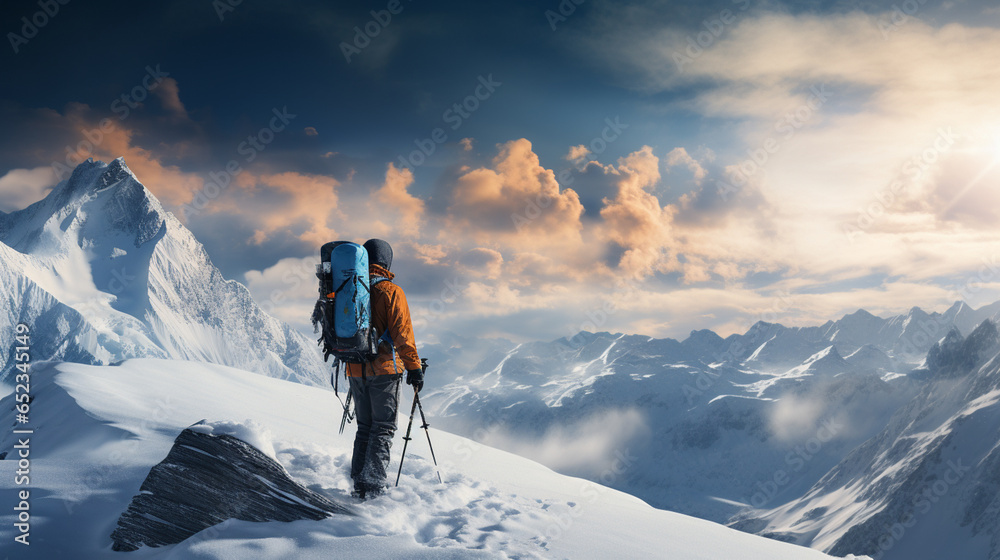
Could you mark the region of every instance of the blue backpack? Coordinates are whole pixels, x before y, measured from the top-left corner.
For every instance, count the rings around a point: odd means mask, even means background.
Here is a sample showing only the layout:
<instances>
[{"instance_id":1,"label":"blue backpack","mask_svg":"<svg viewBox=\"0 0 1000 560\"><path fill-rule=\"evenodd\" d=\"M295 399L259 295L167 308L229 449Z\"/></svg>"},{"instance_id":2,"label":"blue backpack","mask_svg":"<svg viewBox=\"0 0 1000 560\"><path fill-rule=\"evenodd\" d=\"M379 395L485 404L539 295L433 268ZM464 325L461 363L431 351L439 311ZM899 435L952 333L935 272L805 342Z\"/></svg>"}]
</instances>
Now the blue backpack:
<instances>
[{"instance_id":1,"label":"blue backpack","mask_svg":"<svg viewBox=\"0 0 1000 560\"><path fill-rule=\"evenodd\" d=\"M320 281L320 296L313 319L323 328L321 342L324 346L324 358L328 360L331 355L341 362L359 364L372 362L378 354L378 345L383 340L388 340L388 333L377 334L371 322L371 287L384 279L376 279L375 284L370 284L368 255L364 247L352 242L339 241L325 244L321 250L321 264L318 268L317 275Z\"/></svg>"}]
</instances>

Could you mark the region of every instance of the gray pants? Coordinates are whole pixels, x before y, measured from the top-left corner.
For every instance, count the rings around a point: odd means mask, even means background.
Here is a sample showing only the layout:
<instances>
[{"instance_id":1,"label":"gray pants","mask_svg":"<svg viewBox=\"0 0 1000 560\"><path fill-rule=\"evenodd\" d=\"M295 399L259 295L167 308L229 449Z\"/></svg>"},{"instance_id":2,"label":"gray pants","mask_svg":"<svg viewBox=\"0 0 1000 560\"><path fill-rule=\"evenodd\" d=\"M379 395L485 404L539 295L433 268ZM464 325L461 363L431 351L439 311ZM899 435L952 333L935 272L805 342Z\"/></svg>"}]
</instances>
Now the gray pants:
<instances>
[{"instance_id":1,"label":"gray pants","mask_svg":"<svg viewBox=\"0 0 1000 560\"><path fill-rule=\"evenodd\" d=\"M351 474L356 490L373 491L380 491L386 487L386 471L390 462L390 450L394 433L397 427L398 393L402 375L369 375L364 378L350 377L350 385L354 400L358 427L355 440L351 468Z\"/></svg>"}]
</instances>

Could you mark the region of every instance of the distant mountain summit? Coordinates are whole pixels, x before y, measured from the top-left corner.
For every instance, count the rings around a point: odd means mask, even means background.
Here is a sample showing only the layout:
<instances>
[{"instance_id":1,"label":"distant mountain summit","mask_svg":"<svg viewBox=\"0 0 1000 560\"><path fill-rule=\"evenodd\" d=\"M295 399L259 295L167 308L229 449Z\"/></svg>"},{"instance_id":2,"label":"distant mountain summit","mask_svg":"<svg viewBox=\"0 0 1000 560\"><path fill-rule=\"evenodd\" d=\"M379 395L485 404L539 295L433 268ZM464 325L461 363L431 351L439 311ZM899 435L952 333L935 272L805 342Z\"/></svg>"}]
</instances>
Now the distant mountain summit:
<instances>
[{"instance_id":1,"label":"distant mountain summit","mask_svg":"<svg viewBox=\"0 0 1000 560\"><path fill-rule=\"evenodd\" d=\"M309 384L326 385L328 370L311 340L260 309L242 284L224 278L192 233L160 204L120 158L108 164L90 159L76 167L70 178L56 186L46 198L22 210L0 215L0 280L6 288L0 303L0 314L12 325L22 322L32 327L32 359L109 364L136 357L174 358L216 363ZM0 379L7 379L13 366L10 353L0 355ZM13 328L0 332L0 347L12 349Z\"/></svg>"}]
</instances>

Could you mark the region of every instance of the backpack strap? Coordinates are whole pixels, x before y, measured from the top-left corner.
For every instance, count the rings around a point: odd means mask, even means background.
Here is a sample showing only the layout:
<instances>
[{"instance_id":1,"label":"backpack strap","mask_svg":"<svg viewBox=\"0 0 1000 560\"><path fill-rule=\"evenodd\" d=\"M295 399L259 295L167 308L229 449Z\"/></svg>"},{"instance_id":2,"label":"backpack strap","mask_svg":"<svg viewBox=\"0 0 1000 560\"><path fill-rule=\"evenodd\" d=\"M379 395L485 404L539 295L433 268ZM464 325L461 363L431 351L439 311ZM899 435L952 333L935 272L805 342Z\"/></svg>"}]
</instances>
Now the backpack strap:
<instances>
[{"instance_id":1,"label":"backpack strap","mask_svg":"<svg viewBox=\"0 0 1000 560\"><path fill-rule=\"evenodd\" d=\"M392 351L393 359L393 371L396 372L397 370L396 354L396 350L392 340L388 332L388 327L383 333L378 340L378 344L384 341L389 345Z\"/></svg>"},{"instance_id":2,"label":"backpack strap","mask_svg":"<svg viewBox=\"0 0 1000 560\"><path fill-rule=\"evenodd\" d=\"M396 350L393 342L389 334L387 325L386 329L378 339L377 346L381 344L383 341L387 343L392 351L393 359L393 372L397 371L397 367ZM372 276L369 284L372 289L378 284L384 281L391 282L389 278L381 276Z\"/></svg>"}]
</instances>

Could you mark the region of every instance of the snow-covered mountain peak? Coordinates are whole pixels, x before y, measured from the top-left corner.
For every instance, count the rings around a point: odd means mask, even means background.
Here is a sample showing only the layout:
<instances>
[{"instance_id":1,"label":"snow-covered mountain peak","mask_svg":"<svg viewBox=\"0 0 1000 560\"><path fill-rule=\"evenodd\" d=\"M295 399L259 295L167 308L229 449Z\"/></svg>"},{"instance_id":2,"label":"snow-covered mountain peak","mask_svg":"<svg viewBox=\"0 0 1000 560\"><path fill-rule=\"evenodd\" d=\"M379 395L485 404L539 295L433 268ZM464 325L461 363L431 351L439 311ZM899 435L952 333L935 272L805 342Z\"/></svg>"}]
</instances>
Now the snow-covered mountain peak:
<instances>
[{"instance_id":1,"label":"snow-covered mountain peak","mask_svg":"<svg viewBox=\"0 0 1000 560\"><path fill-rule=\"evenodd\" d=\"M110 163L100 177L97 186L99 190L118 184L122 181L130 178L137 181L138 180L132 171L126 165L123 157L118 157Z\"/></svg>"},{"instance_id":2,"label":"snow-covered mountain peak","mask_svg":"<svg viewBox=\"0 0 1000 560\"><path fill-rule=\"evenodd\" d=\"M761 320L752 325L745 334L745 336L750 336L759 335L770 336L776 328L784 328L783 326L775 323L766 322Z\"/></svg>"},{"instance_id":3,"label":"snow-covered mountain peak","mask_svg":"<svg viewBox=\"0 0 1000 560\"><path fill-rule=\"evenodd\" d=\"M845 357L844 359L858 370L868 370L889 372L893 367L893 363L890 357L882 350L871 344L866 344Z\"/></svg>"},{"instance_id":4,"label":"snow-covered mountain peak","mask_svg":"<svg viewBox=\"0 0 1000 560\"><path fill-rule=\"evenodd\" d=\"M158 235L165 221L170 217L156 198L138 179L127 166L121 157L108 164L96 161L86 173L81 173L78 184L72 188L81 209L76 218L87 223L94 219L96 223L91 222L87 233L97 237L109 226L115 230L134 236L133 245L137 248ZM183 228L173 227L179 231ZM179 226L178 222L171 226Z\"/></svg>"},{"instance_id":5,"label":"snow-covered mountain peak","mask_svg":"<svg viewBox=\"0 0 1000 560\"><path fill-rule=\"evenodd\" d=\"M845 315L842 320L849 320L853 319L864 320L871 320L879 318L868 311L864 309L859 309L854 312L846 315Z\"/></svg>"},{"instance_id":6,"label":"snow-covered mountain peak","mask_svg":"<svg viewBox=\"0 0 1000 560\"><path fill-rule=\"evenodd\" d=\"M692 330L688 337L682 343L682 345L695 347L710 346L715 346L722 343L725 340L712 330L704 329L699 330Z\"/></svg>"},{"instance_id":7,"label":"snow-covered mountain peak","mask_svg":"<svg viewBox=\"0 0 1000 560\"><path fill-rule=\"evenodd\" d=\"M996 347L1000 341L1000 336L996 324L990 320L985 320L966 338L967 350L971 352L975 352L980 357Z\"/></svg>"},{"instance_id":8,"label":"snow-covered mountain peak","mask_svg":"<svg viewBox=\"0 0 1000 560\"><path fill-rule=\"evenodd\" d=\"M23 321L34 326L45 342L34 349L37 358L104 364L135 357L170 357L211 362L325 386L328 373L314 342L264 312L241 284L224 279L194 235L147 190L121 157L108 164L93 159L80 164L68 179L57 185L47 197L24 209L0 217L0 253L15 252L0 263L0 278L5 286L15 286L7 299L0 301L0 315L6 315L12 324ZM10 355L0 356L0 380L11 371ZM0 333L0 345L8 345L10 333Z\"/></svg>"},{"instance_id":9,"label":"snow-covered mountain peak","mask_svg":"<svg viewBox=\"0 0 1000 560\"><path fill-rule=\"evenodd\" d=\"M957 328L952 328L944 338L934 344L928 352L925 364L925 370L931 375L938 377L950 377L963 376L971 372L979 365L984 357L996 351L1000 343L996 326L991 320L985 320L967 337L963 337Z\"/></svg>"},{"instance_id":10,"label":"snow-covered mountain peak","mask_svg":"<svg viewBox=\"0 0 1000 560\"><path fill-rule=\"evenodd\" d=\"M107 251L139 247L163 233L165 221L174 221L176 226L181 226L163 207L153 194L145 188L127 166L121 157L109 164L89 159L74 170L69 179L57 185L47 197L24 209L0 217L0 241L23 253L56 255L64 257L72 245L89 250L99 250L99 245L106 242L127 247L110 247ZM187 233L183 227L170 227L181 234ZM120 233L125 239L110 239Z\"/></svg>"},{"instance_id":11,"label":"snow-covered mountain peak","mask_svg":"<svg viewBox=\"0 0 1000 560\"><path fill-rule=\"evenodd\" d=\"M843 358L837 350L835 346L831 345L818 352L809 358L806 362L807 364L812 365L830 362L839 362L843 360Z\"/></svg>"}]
</instances>

